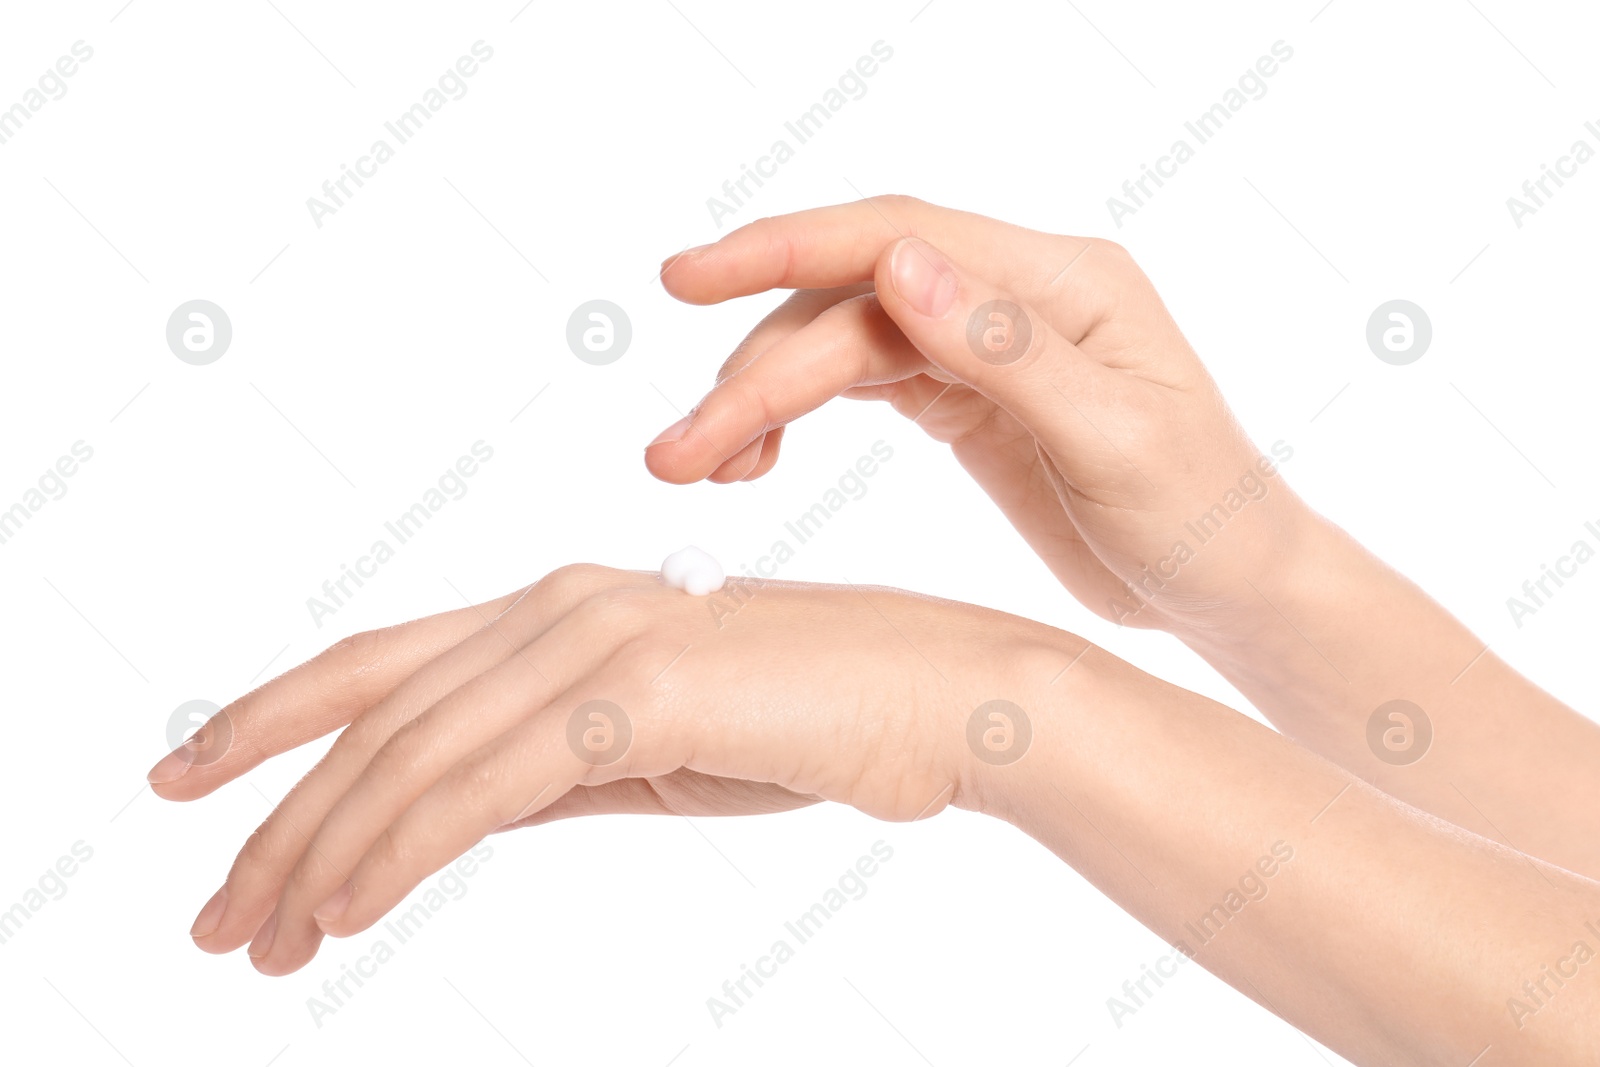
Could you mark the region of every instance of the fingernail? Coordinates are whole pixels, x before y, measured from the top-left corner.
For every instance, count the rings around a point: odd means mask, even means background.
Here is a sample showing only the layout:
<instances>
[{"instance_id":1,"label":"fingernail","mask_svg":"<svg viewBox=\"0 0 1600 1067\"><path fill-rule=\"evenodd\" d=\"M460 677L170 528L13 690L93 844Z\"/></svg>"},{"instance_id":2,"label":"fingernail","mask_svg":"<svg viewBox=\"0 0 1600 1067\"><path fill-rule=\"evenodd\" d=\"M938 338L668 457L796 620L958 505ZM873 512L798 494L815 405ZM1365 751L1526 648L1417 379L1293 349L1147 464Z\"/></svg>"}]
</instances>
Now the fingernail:
<instances>
[{"instance_id":1,"label":"fingernail","mask_svg":"<svg viewBox=\"0 0 1600 1067\"><path fill-rule=\"evenodd\" d=\"M190 931L192 939L208 936L218 928L226 908L227 898L227 887L223 886L217 890L199 912Z\"/></svg>"},{"instance_id":2,"label":"fingernail","mask_svg":"<svg viewBox=\"0 0 1600 1067\"><path fill-rule=\"evenodd\" d=\"M333 922L340 918L348 908L353 895L353 888L351 882L347 881L342 884L340 888L321 905L312 912L313 918L321 925Z\"/></svg>"},{"instance_id":3,"label":"fingernail","mask_svg":"<svg viewBox=\"0 0 1600 1067\"><path fill-rule=\"evenodd\" d=\"M661 263L661 272L665 272L669 267L680 259L697 255L712 247L712 244L708 243L688 248L677 254L669 257Z\"/></svg>"},{"instance_id":4,"label":"fingernail","mask_svg":"<svg viewBox=\"0 0 1600 1067\"><path fill-rule=\"evenodd\" d=\"M165 784L175 781L184 775L191 764L190 755L186 747L180 747L161 759L147 774L147 781L151 784Z\"/></svg>"},{"instance_id":5,"label":"fingernail","mask_svg":"<svg viewBox=\"0 0 1600 1067\"><path fill-rule=\"evenodd\" d=\"M691 421L690 417L684 417L660 433L647 447L653 447L660 444L675 442L681 439L687 431Z\"/></svg>"},{"instance_id":6,"label":"fingernail","mask_svg":"<svg viewBox=\"0 0 1600 1067\"><path fill-rule=\"evenodd\" d=\"M894 251L891 262L891 278L897 294L915 310L926 316L938 317L948 310L955 298L957 285L954 272L947 260L929 245L915 238L901 241Z\"/></svg>"},{"instance_id":7,"label":"fingernail","mask_svg":"<svg viewBox=\"0 0 1600 1067\"><path fill-rule=\"evenodd\" d=\"M250 958L258 960L266 956L270 951L274 940L276 929L276 913L274 912L257 932L247 951Z\"/></svg>"}]
</instances>

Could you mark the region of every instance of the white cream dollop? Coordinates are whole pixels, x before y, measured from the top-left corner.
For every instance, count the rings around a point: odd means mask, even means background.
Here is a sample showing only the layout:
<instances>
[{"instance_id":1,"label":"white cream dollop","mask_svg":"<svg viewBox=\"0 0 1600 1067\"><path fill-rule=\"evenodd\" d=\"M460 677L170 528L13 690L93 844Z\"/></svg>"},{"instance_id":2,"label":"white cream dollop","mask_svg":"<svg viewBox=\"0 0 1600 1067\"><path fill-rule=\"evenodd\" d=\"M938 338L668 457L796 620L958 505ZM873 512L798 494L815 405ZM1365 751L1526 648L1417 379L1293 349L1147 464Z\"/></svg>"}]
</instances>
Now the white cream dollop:
<instances>
[{"instance_id":1,"label":"white cream dollop","mask_svg":"<svg viewBox=\"0 0 1600 1067\"><path fill-rule=\"evenodd\" d=\"M720 564L710 554L695 546L688 546L667 556L661 567L661 577L667 586L684 591L694 596L705 596L720 590L724 584L725 576Z\"/></svg>"}]
</instances>

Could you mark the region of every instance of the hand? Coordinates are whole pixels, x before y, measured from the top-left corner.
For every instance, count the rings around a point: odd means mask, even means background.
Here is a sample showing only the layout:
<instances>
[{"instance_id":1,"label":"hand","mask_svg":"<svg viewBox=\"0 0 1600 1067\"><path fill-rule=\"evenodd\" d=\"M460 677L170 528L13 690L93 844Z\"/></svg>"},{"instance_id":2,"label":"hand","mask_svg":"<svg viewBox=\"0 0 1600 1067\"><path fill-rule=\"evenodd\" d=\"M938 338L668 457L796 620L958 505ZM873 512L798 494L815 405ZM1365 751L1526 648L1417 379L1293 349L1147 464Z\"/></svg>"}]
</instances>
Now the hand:
<instances>
[{"instance_id":1,"label":"hand","mask_svg":"<svg viewBox=\"0 0 1600 1067\"><path fill-rule=\"evenodd\" d=\"M573 565L499 600L351 638L223 709L149 776L161 796L182 801L203 796L271 756L348 724L328 753L244 844L222 890L201 911L192 934L206 951L227 952L254 938L249 952L261 972L286 975L311 960L324 934L350 936L374 924L421 881L492 832L570 816L616 812L704 815L765 813L832 799L888 821L925 818L951 803L978 807L984 790L966 742L968 718L988 700L1031 701L1021 689L1043 686L1084 650L1081 643L1045 626L993 611L880 588L768 582L730 584L717 594L735 613L714 615L711 600L667 589L654 574Z\"/></svg>"},{"instance_id":2,"label":"hand","mask_svg":"<svg viewBox=\"0 0 1600 1067\"><path fill-rule=\"evenodd\" d=\"M421 881L490 832L573 815L609 812L700 814L769 812L829 798L885 819L920 819L952 803L1005 818L1050 847L1182 954L1359 1063L1463 1063L1492 1046L1496 1063L1590 1063L1600 1002L1592 983L1570 982L1526 1029L1505 1012L1507 992L1529 975L1528 946L1564 946L1600 909L1596 884L1419 813L1238 713L1148 676L1057 631L997 612L881 589L766 582L737 589L739 609L718 628L707 600L664 588L654 574L568 567L499 601L352 638L224 709L150 775L163 797L192 800L295 744L349 723L329 752L246 843L225 884L196 920L195 941L211 952L245 944L262 973L287 974L309 962L324 935L349 936L370 927ZM994 759L967 739L985 704L998 698L1034 711L1024 759ZM1398 949L1411 965L1373 969ZM1364 904L1381 885L1383 907Z\"/></svg>"},{"instance_id":3,"label":"hand","mask_svg":"<svg viewBox=\"0 0 1600 1067\"><path fill-rule=\"evenodd\" d=\"M1309 513L1244 433L1147 279L1122 248L1109 242L1041 233L902 197L887 197L760 220L663 264L662 283L677 298L704 305L780 287L799 290L755 328L722 367L714 387L689 416L646 449L646 463L656 476L674 483L760 478L776 463L783 426L836 396L885 400L937 440L945 441L1061 582L1091 610L1114 621L1184 632L1214 628L1235 612L1261 613L1262 603L1239 577L1259 573L1262 558L1287 552Z\"/></svg>"},{"instance_id":4,"label":"hand","mask_svg":"<svg viewBox=\"0 0 1600 1067\"><path fill-rule=\"evenodd\" d=\"M1041 233L899 197L887 197L760 220L663 264L662 284L682 301L712 303L777 287L799 290L748 335L688 420L645 449L649 470L671 483L761 476L776 462L782 426L837 396L884 399L953 451L1061 582L1090 609L1117 623L1167 629L1204 657L1290 737L1421 809L1576 871L1600 877L1600 802L1589 768L1600 758L1600 728L1518 674L1431 598L1300 501L1246 436L1149 282L1123 249L1109 242ZM1399 765L1368 737L1371 719L1398 696L1424 711L1439 742ZM1547 801L1551 780L1584 791L1556 810ZM1462 791L1465 782L1495 798L1492 819ZM1016 305L1010 316L992 319L987 305L998 299Z\"/></svg>"}]
</instances>

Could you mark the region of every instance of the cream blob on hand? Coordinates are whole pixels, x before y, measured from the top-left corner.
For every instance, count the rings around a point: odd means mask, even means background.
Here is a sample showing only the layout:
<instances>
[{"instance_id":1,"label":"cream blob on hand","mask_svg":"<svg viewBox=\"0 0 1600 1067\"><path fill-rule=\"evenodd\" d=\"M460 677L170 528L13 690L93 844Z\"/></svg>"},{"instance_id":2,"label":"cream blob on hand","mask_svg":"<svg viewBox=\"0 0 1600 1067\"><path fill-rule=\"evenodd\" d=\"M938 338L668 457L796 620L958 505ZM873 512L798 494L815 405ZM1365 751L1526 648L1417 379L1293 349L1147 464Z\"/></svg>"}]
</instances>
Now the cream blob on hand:
<instances>
[{"instance_id":1,"label":"cream blob on hand","mask_svg":"<svg viewBox=\"0 0 1600 1067\"><path fill-rule=\"evenodd\" d=\"M717 561L708 553L694 546L689 546L667 556L661 567L661 577L667 586L698 596L708 595L721 589L725 580L724 572Z\"/></svg>"}]
</instances>

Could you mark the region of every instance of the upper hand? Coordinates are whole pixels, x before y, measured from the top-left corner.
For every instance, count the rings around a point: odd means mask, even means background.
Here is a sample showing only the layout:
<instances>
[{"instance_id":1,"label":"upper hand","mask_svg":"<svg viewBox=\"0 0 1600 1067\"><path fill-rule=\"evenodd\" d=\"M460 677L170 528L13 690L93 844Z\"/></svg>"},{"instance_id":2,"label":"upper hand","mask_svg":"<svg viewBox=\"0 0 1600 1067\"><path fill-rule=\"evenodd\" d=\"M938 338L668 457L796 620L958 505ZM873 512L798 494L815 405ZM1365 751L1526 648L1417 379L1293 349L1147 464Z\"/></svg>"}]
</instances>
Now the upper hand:
<instances>
[{"instance_id":1,"label":"upper hand","mask_svg":"<svg viewBox=\"0 0 1600 1067\"><path fill-rule=\"evenodd\" d=\"M903 197L884 197L757 221L663 264L662 283L677 298L702 305L780 287L799 290L755 328L722 367L713 388L682 423L645 450L653 474L672 483L758 478L774 466L784 425L837 396L882 399L952 450L1063 584L1102 618L1180 631L1214 623L1252 596L1238 579L1291 539L1307 511L1245 435L1153 288L1125 250L1110 242L1042 233ZM1208 543L1225 523L1229 536Z\"/></svg>"}]
</instances>

